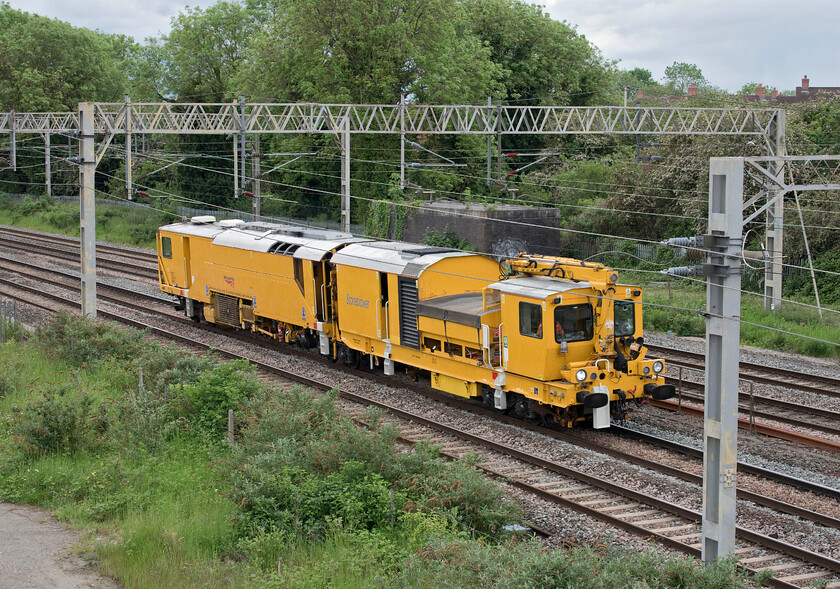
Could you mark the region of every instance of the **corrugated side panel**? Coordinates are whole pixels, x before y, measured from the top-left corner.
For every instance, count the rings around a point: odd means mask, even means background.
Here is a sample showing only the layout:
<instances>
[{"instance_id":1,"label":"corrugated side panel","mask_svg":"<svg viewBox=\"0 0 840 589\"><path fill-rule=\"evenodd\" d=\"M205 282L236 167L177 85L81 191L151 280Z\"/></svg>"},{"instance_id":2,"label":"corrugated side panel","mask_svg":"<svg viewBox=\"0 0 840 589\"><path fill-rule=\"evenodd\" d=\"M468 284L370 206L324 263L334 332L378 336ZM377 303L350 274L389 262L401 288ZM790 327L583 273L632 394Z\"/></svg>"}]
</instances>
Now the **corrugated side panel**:
<instances>
[{"instance_id":1,"label":"corrugated side panel","mask_svg":"<svg viewBox=\"0 0 840 589\"><path fill-rule=\"evenodd\" d=\"M420 343L419 332L417 328L417 318L418 292L416 279L398 277L399 302L400 340L401 345L416 349L420 349Z\"/></svg>"}]
</instances>

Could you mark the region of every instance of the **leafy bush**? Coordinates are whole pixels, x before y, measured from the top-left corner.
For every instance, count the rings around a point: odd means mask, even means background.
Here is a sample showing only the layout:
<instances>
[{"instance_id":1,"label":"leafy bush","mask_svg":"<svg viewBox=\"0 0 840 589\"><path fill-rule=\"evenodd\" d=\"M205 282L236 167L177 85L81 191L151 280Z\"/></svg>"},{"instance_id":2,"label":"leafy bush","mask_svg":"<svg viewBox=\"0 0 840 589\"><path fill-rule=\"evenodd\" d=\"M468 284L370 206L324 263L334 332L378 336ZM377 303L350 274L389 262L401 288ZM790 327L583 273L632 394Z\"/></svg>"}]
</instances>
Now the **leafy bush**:
<instances>
[{"instance_id":1,"label":"leafy bush","mask_svg":"<svg viewBox=\"0 0 840 589\"><path fill-rule=\"evenodd\" d=\"M485 534L496 535L516 517L516 510L504 501L504 493L501 487L487 483L482 472L475 468L476 456L468 456L460 460L442 464L436 447L422 443L415 446L414 453L401 456L403 476L395 482L394 487L406 495L409 500L404 506L406 510L424 513L438 513L470 530Z\"/></svg>"},{"instance_id":2,"label":"leafy bush","mask_svg":"<svg viewBox=\"0 0 840 589\"><path fill-rule=\"evenodd\" d=\"M238 409L243 402L257 392L260 387L256 374L256 368L245 360L236 360L218 365L210 371L202 373L194 384L183 386L183 398L187 404L183 411L190 424L199 430L212 435L222 435L227 429L228 411Z\"/></svg>"},{"instance_id":3,"label":"leafy bush","mask_svg":"<svg viewBox=\"0 0 840 589\"><path fill-rule=\"evenodd\" d=\"M68 232L74 234L78 234L79 230L79 212L78 207L71 208L67 206L55 206L44 212L43 219L49 226L53 227L62 232Z\"/></svg>"},{"instance_id":4,"label":"leafy bush","mask_svg":"<svg viewBox=\"0 0 840 589\"><path fill-rule=\"evenodd\" d=\"M2 321L2 329L3 339L0 343L15 341L20 341L25 337L26 333L19 323L11 321Z\"/></svg>"},{"instance_id":5,"label":"leafy bush","mask_svg":"<svg viewBox=\"0 0 840 589\"><path fill-rule=\"evenodd\" d=\"M163 392L166 387L192 384L198 381L202 374L215 368L218 364L218 359L209 355L196 356L189 354L185 355L183 349L176 346L168 346L156 354L150 354L142 359L141 362L147 374L152 375L157 381L158 392Z\"/></svg>"},{"instance_id":6,"label":"leafy bush","mask_svg":"<svg viewBox=\"0 0 840 589\"><path fill-rule=\"evenodd\" d=\"M275 474L259 473L269 479L261 486L262 492L247 500L243 507L249 525L258 535L266 531L282 531L292 535L301 534L322 536L331 521L340 522L346 530L373 529L387 524L390 520L389 490L386 481L378 474L367 471L366 466L358 462L348 461L337 471L324 476L306 471L298 467L286 466Z\"/></svg>"},{"instance_id":7,"label":"leafy bush","mask_svg":"<svg viewBox=\"0 0 840 589\"><path fill-rule=\"evenodd\" d=\"M438 231L433 229L425 233L421 241L425 244L432 246L452 248L467 251L475 251L475 246L471 245L468 240L459 238L454 232L447 227L443 232Z\"/></svg>"},{"instance_id":8,"label":"leafy bush","mask_svg":"<svg viewBox=\"0 0 840 589\"><path fill-rule=\"evenodd\" d=\"M265 392L247 403L241 441L225 465L233 490L233 500L241 508L240 531L243 537L279 529L294 534L304 533L322 537L330 522L338 518L347 529L390 529L393 520L400 528L403 514L412 512L441 517L480 534L495 533L518 516L517 509L504 500L501 488L487 481L469 461L445 462L434 447L419 444L413 453L399 452L394 444L397 433L392 426L379 424L375 414L369 415L369 428L359 428L347 417L338 412L333 395L314 397L298 390L271 395Z\"/></svg>"},{"instance_id":9,"label":"leafy bush","mask_svg":"<svg viewBox=\"0 0 840 589\"><path fill-rule=\"evenodd\" d=\"M133 359L145 345L143 332L119 328L107 323L75 316L63 311L58 313L52 322L45 327L39 328L36 334L37 341L44 347L72 366L92 365L112 360L125 361Z\"/></svg>"},{"instance_id":10,"label":"leafy bush","mask_svg":"<svg viewBox=\"0 0 840 589\"><path fill-rule=\"evenodd\" d=\"M699 314L687 311L676 311L669 309L658 307L649 306L644 309L644 322L646 330L663 331L671 331L680 336L703 336L705 333L705 319Z\"/></svg>"},{"instance_id":11,"label":"leafy bush","mask_svg":"<svg viewBox=\"0 0 840 589\"><path fill-rule=\"evenodd\" d=\"M65 386L46 392L43 398L32 402L20 409L13 409L14 419L14 432L24 452L33 455L52 452L65 452L72 453L90 446L93 441L91 437L91 422L94 415L92 398L86 394L69 394L71 389Z\"/></svg>"},{"instance_id":12,"label":"leafy bush","mask_svg":"<svg viewBox=\"0 0 840 589\"><path fill-rule=\"evenodd\" d=\"M159 456L167 440L180 428L169 397L159 394L152 389L144 387L138 390L127 391L125 395L114 403L113 413L115 418L110 434L113 441L121 448L135 455L140 451Z\"/></svg>"},{"instance_id":13,"label":"leafy bush","mask_svg":"<svg viewBox=\"0 0 840 589\"><path fill-rule=\"evenodd\" d=\"M39 213L51 210L55 203L51 198L45 197L34 199L27 196L23 200L13 207L13 212L16 216L23 217L29 217Z\"/></svg>"}]
</instances>

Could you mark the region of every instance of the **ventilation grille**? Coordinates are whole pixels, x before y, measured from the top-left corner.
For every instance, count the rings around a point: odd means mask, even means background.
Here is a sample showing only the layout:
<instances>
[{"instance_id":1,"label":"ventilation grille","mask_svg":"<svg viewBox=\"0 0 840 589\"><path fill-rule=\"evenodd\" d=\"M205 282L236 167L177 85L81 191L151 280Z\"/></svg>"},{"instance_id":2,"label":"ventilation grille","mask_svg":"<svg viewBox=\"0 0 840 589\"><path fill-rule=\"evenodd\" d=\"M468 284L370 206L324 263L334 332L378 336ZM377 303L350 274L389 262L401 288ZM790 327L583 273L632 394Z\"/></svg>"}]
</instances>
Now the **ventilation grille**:
<instances>
[{"instance_id":1,"label":"ventilation grille","mask_svg":"<svg viewBox=\"0 0 840 589\"><path fill-rule=\"evenodd\" d=\"M398 280L399 300L400 342L402 346L410 347L416 349L420 349L420 343L419 332L417 328L417 317L418 295L417 284L415 279L410 279L399 276Z\"/></svg>"},{"instance_id":2,"label":"ventilation grille","mask_svg":"<svg viewBox=\"0 0 840 589\"><path fill-rule=\"evenodd\" d=\"M214 297L215 319L217 323L238 327L240 325L239 312L239 302L238 298L216 293Z\"/></svg>"}]
</instances>

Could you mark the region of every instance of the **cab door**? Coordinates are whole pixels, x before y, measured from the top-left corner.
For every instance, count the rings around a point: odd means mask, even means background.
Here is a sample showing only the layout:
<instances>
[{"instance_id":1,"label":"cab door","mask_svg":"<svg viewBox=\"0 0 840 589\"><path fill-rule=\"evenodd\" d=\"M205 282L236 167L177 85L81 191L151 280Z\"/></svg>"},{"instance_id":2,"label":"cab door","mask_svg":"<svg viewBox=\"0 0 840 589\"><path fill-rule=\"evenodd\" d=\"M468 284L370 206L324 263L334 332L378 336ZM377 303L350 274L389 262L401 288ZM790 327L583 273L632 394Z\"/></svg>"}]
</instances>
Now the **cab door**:
<instances>
[{"instance_id":1,"label":"cab door","mask_svg":"<svg viewBox=\"0 0 840 589\"><path fill-rule=\"evenodd\" d=\"M190 238L183 235L181 239L182 243L182 248L184 263L184 275L182 288L189 289L192 283L192 270L191 265L190 242Z\"/></svg>"},{"instance_id":2,"label":"cab door","mask_svg":"<svg viewBox=\"0 0 840 589\"><path fill-rule=\"evenodd\" d=\"M546 301L527 298L503 292L501 305L502 313L502 325L500 330L503 368L509 372L540 380L545 380L546 368L546 350L553 345L553 332L545 326L550 325L546 311Z\"/></svg>"}]
</instances>

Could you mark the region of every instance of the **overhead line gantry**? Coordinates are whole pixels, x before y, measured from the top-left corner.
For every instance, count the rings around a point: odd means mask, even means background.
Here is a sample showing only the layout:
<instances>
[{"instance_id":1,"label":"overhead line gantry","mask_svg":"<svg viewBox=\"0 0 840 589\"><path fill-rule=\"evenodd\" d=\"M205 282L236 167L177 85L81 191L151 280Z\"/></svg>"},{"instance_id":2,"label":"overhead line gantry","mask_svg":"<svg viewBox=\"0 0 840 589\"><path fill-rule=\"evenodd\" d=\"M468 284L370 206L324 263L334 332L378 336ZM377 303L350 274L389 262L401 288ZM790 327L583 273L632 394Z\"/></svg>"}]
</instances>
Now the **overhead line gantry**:
<instances>
[{"instance_id":1,"label":"overhead line gantry","mask_svg":"<svg viewBox=\"0 0 840 589\"><path fill-rule=\"evenodd\" d=\"M484 105L426 105L405 103L391 104L247 103L243 100L227 103L136 103L126 97L124 102L80 104L78 111L61 113L0 113L0 133L8 133L13 147L17 134L32 133L45 137L46 167L50 159L49 138L51 134L71 135L80 138L80 188L82 219L92 219L93 204L84 195L93 195L93 172L115 136L124 134L128 148L133 135L231 135L242 144L244 135L281 134L332 134L341 138L341 221L345 232L350 230L350 137L354 134L466 134L491 136L518 135L613 134L624 135L738 135L758 138L769 156L785 156L785 111L780 109L720 108L633 106L515 106L488 103ZM771 190L761 195L765 200L768 261L765 270L765 307L774 308L781 304L783 208L783 191ZM126 186L132 185L129 147L126 151ZM83 239L83 252L93 247L92 226ZM784 164L781 159L769 172L782 179ZM404 152L401 148L401 170L405 169ZM97 148L93 142L96 135L102 137ZM251 179L255 184L260 179L257 171ZM244 185L244 161L240 171ZM86 312L94 308L86 304Z\"/></svg>"}]
</instances>

